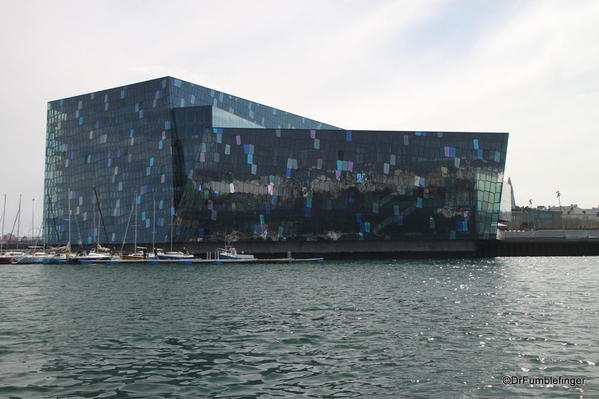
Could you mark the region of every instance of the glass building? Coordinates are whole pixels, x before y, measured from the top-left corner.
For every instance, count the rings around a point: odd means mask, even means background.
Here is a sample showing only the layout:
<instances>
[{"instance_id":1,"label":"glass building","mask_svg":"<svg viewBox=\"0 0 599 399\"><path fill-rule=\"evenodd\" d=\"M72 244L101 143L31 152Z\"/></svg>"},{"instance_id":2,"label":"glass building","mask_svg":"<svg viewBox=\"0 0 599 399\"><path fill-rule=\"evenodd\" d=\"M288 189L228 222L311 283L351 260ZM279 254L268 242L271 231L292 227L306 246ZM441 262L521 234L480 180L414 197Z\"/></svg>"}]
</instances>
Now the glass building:
<instances>
[{"instance_id":1,"label":"glass building","mask_svg":"<svg viewBox=\"0 0 599 399\"><path fill-rule=\"evenodd\" d=\"M50 102L48 106L47 143L45 182L44 230L48 242L65 243L70 235L72 243L92 244L99 239L102 243L143 242L185 242L261 241L418 240L495 239L508 137L507 133L416 132L410 131L350 131L169 77L154 80Z\"/></svg>"}]
</instances>

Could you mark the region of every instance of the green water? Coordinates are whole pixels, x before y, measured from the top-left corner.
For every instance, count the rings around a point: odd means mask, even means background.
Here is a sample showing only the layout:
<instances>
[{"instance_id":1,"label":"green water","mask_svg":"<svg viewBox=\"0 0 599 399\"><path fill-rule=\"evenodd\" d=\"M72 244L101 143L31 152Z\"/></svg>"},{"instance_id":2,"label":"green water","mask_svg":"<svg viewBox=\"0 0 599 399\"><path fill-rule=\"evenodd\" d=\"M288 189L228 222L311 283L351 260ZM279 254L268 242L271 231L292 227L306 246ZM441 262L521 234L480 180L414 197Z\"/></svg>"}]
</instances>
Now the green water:
<instances>
[{"instance_id":1,"label":"green water","mask_svg":"<svg viewBox=\"0 0 599 399\"><path fill-rule=\"evenodd\" d=\"M0 397L27 398L329 398L346 397L379 398L593 397L599 393L599 300L599 257L573 258L502 258L483 260L330 261L318 264L178 265L0 265ZM567 384L503 385L504 375L537 377L554 376L585 378L585 383L573 386Z\"/></svg>"}]
</instances>

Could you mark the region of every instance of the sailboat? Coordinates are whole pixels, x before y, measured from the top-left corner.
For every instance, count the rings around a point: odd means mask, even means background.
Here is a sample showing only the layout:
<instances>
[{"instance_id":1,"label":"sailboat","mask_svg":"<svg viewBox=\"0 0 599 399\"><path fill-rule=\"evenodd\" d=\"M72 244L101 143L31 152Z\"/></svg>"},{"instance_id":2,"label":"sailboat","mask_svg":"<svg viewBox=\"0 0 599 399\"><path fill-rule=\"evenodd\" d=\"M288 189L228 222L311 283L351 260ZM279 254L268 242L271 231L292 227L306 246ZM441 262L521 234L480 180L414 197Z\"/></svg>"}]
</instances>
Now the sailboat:
<instances>
[{"instance_id":1,"label":"sailboat","mask_svg":"<svg viewBox=\"0 0 599 399\"><path fill-rule=\"evenodd\" d=\"M162 252L162 250L155 250L157 255L158 259L167 260L186 260L195 258L193 254L186 253L179 251L173 251L174 220L174 214L175 213L171 212L171 220L170 227L171 225L170 240L170 252Z\"/></svg>"},{"instance_id":2,"label":"sailboat","mask_svg":"<svg viewBox=\"0 0 599 399\"><path fill-rule=\"evenodd\" d=\"M68 209L68 238L66 246L59 248L57 248L55 254L44 259L43 263L58 264L77 263L77 260L75 258L75 254L72 253L71 248L71 226L72 214L70 196L71 198L71 192L69 188L68 193L67 201Z\"/></svg>"},{"instance_id":3,"label":"sailboat","mask_svg":"<svg viewBox=\"0 0 599 399\"><path fill-rule=\"evenodd\" d=\"M123 251L126 240L126 236L131 218L132 214L130 213L128 222L122 244L121 251L120 259L123 260L136 261L134 260L141 261L148 259L146 258L154 257L153 254L148 254L145 247L141 247L137 245L137 238L138 216L138 206L136 198L137 196L137 192L135 192L132 206L131 211L135 213L134 232L134 252L124 255Z\"/></svg>"},{"instance_id":4,"label":"sailboat","mask_svg":"<svg viewBox=\"0 0 599 399\"><path fill-rule=\"evenodd\" d=\"M26 256L25 252L18 250L20 227L21 199L22 197L20 194L19 199L19 206L11 232L11 237L13 237L13 232L16 223L17 226L17 246L16 250L11 251L7 251L0 255L0 264L7 264L14 263L18 260ZM3 216L3 226L2 230L4 230L4 220L6 201L6 194L5 196Z\"/></svg>"},{"instance_id":5,"label":"sailboat","mask_svg":"<svg viewBox=\"0 0 599 399\"><path fill-rule=\"evenodd\" d=\"M25 264L41 264L47 256L51 256L43 252L38 251L33 253L23 251L17 249L17 250L4 253L0 258L0 263ZM20 225L21 201L22 197L20 195L19 200L19 208L16 221L18 221L17 232L17 240L19 239ZM34 217L35 199L32 199L32 228L31 233L32 237L35 236L34 225ZM31 250L40 249L35 245L27 249Z\"/></svg>"},{"instance_id":6,"label":"sailboat","mask_svg":"<svg viewBox=\"0 0 599 399\"><path fill-rule=\"evenodd\" d=\"M32 246L28 248L32 251L29 253L15 256L15 257L11 263L16 264L42 264L46 259L55 256L52 254L48 254L45 250L45 240L44 245L41 249L38 245L37 247L37 242ZM32 237L35 236L35 197L32 200L32 211L31 232ZM41 226L40 231L41 233Z\"/></svg>"},{"instance_id":7,"label":"sailboat","mask_svg":"<svg viewBox=\"0 0 599 399\"><path fill-rule=\"evenodd\" d=\"M98 221L94 216L94 223L96 226L96 247L90 251L86 254L78 255L74 258L81 263L94 263L100 261L106 261L111 259L110 253L108 248L101 247L100 242L100 215L98 215Z\"/></svg>"},{"instance_id":8,"label":"sailboat","mask_svg":"<svg viewBox=\"0 0 599 399\"><path fill-rule=\"evenodd\" d=\"M0 264L10 264L13 260L14 258L10 251L9 252L5 252L3 251L0 255ZM6 203L6 199L7 195L5 193L4 198L4 205L2 219L2 232L1 230L2 238L1 236L2 243L0 246L4 243L4 235L5 217Z\"/></svg>"}]
</instances>

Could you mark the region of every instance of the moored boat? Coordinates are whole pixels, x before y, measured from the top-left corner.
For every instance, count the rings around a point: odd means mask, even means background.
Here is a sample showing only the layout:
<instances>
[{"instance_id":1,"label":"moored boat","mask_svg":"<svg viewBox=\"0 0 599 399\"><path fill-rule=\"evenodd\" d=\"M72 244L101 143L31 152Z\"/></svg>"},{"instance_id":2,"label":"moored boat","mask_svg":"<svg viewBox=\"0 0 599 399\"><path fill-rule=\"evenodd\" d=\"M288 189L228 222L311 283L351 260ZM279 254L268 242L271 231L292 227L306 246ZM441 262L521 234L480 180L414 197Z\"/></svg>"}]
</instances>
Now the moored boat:
<instances>
[{"instance_id":1,"label":"moored boat","mask_svg":"<svg viewBox=\"0 0 599 399\"><path fill-rule=\"evenodd\" d=\"M8 251L0 255L0 264L9 264L14 263L15 260L19 258L24 257L26 254L22 251Z\"/></svg>"},{"instance_id":2,"label":"moored boat","mask_svg":"<svg viewBox=\"0 0 599 399\"><path fill-rule=\"evenodd\" d=\"M94 251L90 251L90 252L84 255L78 255L73 258L76 260L82 262L89 262L93 263L95 261L103 261L110 260L111 256L109 254L101 253Z\"/></svg>"},{"instance_id":3,"label":"moored boat","mask_svg":"<svg viewBox=\"0 0 599 399\"><path fill-rule=\"evenodd\" d=\"M157 256L158 259L165 260L178 260L193 259L195 255L177 251L173 251L169 252L157 252L156 256Z\"/></svg>"},{"instance_id":4,"label":"moored boat","mask_svg":"<svg viewBox=\"0 0 599 399\"><path fill-rule=\"evenodd\" d=\"M11 263L16 264L40 264L44 263L44 260L54 256L53 254L49 254L45 252L35 252L31 254L25 254L22 256L15 257Z\"/></svg>"},{"instance_id":5,"label":"moored boat","mask_svg":"<svg viewBox=\"0 0 599 399\"><path fill-rule=\"evenodd\" d=\"M79 262L75 258L77 256L69 251L66 252L60 252L49 254L46 258L45 256L42 262L44 264L75 264Z\"/></svg>"},{"instance_id":6,"label":"moored boat","mask_svg":"<svg viewBox=\"0 0 599 399\"><path fill-rule=\"evenodd\" d=\"M125 260L133 260L142 261L150 259L154 259L156 256L155 254L147 252L145 247L137 247L135 252L126 255L122 255L121 254L120 259Z\"/></svg>"},{"instance_id":7,"label":"moored boat","mask_svg":"<svg viewBox=\"0 0 599 399\"><path fill-rule=\"evenodd\" d=\"M255 256L252 254L238 253L235 248L230 246L226 246L225 248L221 248L217 249L219 259L224 259L245 260L256 260Z\"/></svg>"}]
</instances>

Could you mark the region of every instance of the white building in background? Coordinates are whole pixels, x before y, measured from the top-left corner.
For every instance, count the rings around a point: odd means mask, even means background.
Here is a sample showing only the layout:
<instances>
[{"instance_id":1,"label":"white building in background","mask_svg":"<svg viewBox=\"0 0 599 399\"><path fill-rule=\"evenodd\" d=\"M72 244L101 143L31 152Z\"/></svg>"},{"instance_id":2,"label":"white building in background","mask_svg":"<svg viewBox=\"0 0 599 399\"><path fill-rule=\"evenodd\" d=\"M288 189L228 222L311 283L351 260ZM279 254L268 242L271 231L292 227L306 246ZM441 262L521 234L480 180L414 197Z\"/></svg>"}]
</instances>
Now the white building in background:
<instances>
[{"instance_id":1,"label":"white building in background","mask_svg":"<svg viewBox=\"0 0 599 399\"><path fill-rule=\"evenodd\" d=\"M502 188L502 195L501 199L499 220L506 222L511 222L512 218L512 209L516 206L515 201L514 192L511 180L509 177L506 183L505 181Z\"/></svg>"}]
</instances>

